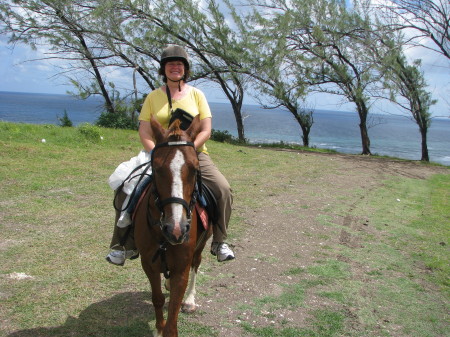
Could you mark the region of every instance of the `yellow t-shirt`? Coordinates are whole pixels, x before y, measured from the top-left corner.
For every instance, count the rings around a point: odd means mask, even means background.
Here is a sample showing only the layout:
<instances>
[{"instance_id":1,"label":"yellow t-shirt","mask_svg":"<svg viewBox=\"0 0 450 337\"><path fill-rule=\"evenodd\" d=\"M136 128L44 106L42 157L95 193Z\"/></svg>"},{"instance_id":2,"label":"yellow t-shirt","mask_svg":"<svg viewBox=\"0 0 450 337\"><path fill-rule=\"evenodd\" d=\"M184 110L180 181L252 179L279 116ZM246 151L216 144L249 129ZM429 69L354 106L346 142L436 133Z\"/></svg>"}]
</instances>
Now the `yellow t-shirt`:
<instances>
[{"instance_id":1,"label":"yellow t-shirt","mask_svg":"<svg viewBox=\"0 0 450 337\"><path fill-rule=\"evenodd\" d=\"M148 94L145 100L140 113L139 120L144 121L150 121L151 115L155 116L158 121L163 127L167 129L170 120L171 112L166 91L159 88ZM172 108L174 112L178 108L183 109L194 117L200 114L200 120L207 118L211 118L212 116L207 100L203 92L194 87L189 87L189 91L183 98L176 100L172 99ZM200 152L206 152L206 147L204 144L201 149L196 149Z\"/></svg>"}]
</instances>

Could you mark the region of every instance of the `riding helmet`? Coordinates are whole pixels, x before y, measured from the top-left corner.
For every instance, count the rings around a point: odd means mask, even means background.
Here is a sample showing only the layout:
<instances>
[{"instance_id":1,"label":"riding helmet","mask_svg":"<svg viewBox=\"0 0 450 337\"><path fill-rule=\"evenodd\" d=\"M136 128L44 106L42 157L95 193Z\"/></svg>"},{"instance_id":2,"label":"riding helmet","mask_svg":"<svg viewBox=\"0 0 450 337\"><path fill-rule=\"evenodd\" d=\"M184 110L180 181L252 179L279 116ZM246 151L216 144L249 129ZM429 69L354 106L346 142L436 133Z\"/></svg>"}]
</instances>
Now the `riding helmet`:
<instances>
[{"instance_id":1,"label":"riding helmet","mask_svg":"<svg viewBox=\"0 0 450 337\"><path fill-rule=\"evenodd\" d=\"M170 61L180 60L181 61L185 64L185 70L189 70L189 59L188 55L184 49L183 47L176 45L172 45L170 46L165 48L162 53L160 62L161 68L162 69L164 68L165 64L166 63Z\"/></svg>"}]
</instances>

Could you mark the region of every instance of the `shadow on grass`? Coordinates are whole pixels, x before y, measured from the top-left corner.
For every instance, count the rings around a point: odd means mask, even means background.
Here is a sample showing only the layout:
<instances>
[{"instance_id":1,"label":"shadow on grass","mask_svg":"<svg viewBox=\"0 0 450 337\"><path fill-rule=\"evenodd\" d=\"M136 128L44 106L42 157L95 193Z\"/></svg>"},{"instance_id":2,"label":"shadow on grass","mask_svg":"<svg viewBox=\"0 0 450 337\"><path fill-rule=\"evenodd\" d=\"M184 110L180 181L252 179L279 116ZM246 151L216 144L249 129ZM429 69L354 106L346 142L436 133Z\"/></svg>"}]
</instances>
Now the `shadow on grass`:
<instances>
[{"instance_id":1,"label":"shadow on grass","mask_svg":"<svg viewBox=\"0 0 450 337\"><path fill-rule=\"evenodd\" d=\"M155 315L151 301L151 292L126 292L114 296L106 300L91 305L81 312L78 318L69 316L63 326L53 327L43 327L16 331L7 337L66 337L68 336L81 337L93 336L98 337L136 337L152 336L152 331L153 327L149 326L149 322L155 319Z\"/></svg>"}]
</instances>

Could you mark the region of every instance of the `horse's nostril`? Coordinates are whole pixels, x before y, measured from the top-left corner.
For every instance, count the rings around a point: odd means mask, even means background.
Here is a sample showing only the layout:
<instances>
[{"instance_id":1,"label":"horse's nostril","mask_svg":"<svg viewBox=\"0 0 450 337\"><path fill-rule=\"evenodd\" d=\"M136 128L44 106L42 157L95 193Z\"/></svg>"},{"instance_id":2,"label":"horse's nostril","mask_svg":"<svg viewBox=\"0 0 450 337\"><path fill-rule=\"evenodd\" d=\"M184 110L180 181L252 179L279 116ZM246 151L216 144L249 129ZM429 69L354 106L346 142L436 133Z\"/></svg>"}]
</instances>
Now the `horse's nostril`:
<instances>
[{"instance_id":1,"label":"horse's nostril","mask_svg":"<svg viewBox=\"0 0 450 337\"><path fill-rule=\"evenodd\" d=\"M190 225L186 225L186 232L189 232L190 230Z\"/></svg>"},{"instance_id":2,"label":"horse's nostril","mask_svg":"<svg viewBox=\"0 0 450 337\"><path fill-rule=\"evenodd\" d=\"M163 234L169 234L169 230L167 226L163 226L162 230L163 232Z\"/></svg>"}]
</instances>

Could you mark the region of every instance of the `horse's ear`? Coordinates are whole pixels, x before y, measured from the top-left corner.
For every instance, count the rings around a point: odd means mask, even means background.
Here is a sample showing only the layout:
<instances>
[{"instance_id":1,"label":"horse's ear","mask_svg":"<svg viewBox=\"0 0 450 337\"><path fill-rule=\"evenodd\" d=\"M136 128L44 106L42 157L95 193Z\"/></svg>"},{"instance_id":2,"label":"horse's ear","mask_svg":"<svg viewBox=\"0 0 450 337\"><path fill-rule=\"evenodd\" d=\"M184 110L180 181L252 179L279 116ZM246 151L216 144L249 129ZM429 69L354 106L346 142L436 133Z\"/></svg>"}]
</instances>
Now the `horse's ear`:
<instances>
[{"instance_id":1,"label":"horse's ear","mask_svg":"<svg viewBox=\"0 0 450 337\"><path fill-rule=\"evenodd\" d=\"M192 139L190 140L194 140L200 131L200 125L201 125L200 121L200 117L198 114L192 121L190 126L189 127L186 131L186 134Z\"/></svg>"},{"instance_id":2,"label":"horse's ear","mask_svg":"<svg viewBox=\"0 0 450 337\"><path fill-rule=\"evenodd\" d=\"M161 125L156 119L153 115L152 117L151 115L150 124L154 138L156 143L160 143L164 141L165 134L165 130Z\"/></svg>"}]
</instances>

